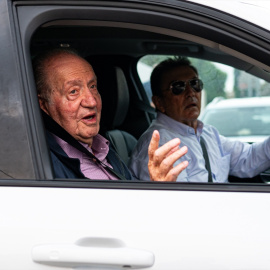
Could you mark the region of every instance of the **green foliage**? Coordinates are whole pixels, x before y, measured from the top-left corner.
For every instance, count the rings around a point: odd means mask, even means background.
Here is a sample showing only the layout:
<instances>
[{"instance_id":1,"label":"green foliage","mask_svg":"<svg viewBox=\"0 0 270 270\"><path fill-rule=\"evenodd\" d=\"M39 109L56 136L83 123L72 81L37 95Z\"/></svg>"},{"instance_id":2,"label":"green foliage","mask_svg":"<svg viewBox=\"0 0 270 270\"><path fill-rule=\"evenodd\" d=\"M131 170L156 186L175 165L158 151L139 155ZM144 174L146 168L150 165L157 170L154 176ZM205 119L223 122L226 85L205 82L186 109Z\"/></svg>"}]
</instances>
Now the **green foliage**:
<instances>
[{"instance_id":1,"label":"green foliage","mask_svg":"<svg viewBox=\"0 0 270 270\"><path fill-rule=\"evenodd\" d=\"M191 62L197 69L200 77L204 83L204 89L206 92L207 99L207 103L211 102L215 97L220 96L225 97L226 95L225 90L224 92L227 75L227 74L219 69L212 63L208 61L200 60L202 59L188 58ZM149 55L147 56L142 58L140 61L152 67L153 67L162 61L169 58L173 58L177 56L155 55Z\"/></svg>"},{"instance_id":2,"label":"green foliage","mask_svg":"<svg viewBox=\"0 0 270 270\"><path fill-rule=\"evenodd\" d=\"M224 90L225 88L225 84L227 76L227 74L219 69L212 63L208 61L204 61L199 59L193 59L189 58L192 63L197 69L200 77L204 83L204 90L206 91L207 97L207 103L211 102L214 98L218 96L221 97L226 97L226 94Z\"/></svg>"},{"instance_id":3,"label":"green foliage","mask_svg":"<svg viewBox=\"0 0 270 270\"><path fill-rule=\"evenodd\" d=\"M172 58L175 56L159 55L148 55L140 59L141 62L149 66L154 67L158 64L164 60L169 59L167 58Z\"/></svg>"}]
</instances>

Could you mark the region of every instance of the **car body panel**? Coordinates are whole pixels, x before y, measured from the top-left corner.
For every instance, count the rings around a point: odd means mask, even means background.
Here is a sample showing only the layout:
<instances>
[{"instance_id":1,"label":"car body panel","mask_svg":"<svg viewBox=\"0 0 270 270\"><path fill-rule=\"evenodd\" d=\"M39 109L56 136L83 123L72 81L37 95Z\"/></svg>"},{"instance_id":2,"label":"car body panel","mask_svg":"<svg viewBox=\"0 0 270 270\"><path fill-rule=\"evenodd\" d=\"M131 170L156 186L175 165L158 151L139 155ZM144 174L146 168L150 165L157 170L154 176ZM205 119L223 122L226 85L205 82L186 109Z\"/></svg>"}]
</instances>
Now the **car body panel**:
<instances>
[{"instance_id":1,"label":"car body panel","mask_svg":"<svg viewBox=\"0 0 270 270\"><path fill-rule=\"evenodd\" d=\"M154 264L150 269L257 269L270 269L269 252L270 235L268 231L270 220L268 212L270 201L270 187L266 184L194 184L102 181L85 181L77 179L54 179L39 109L31 66L30 41L32 36L41 24L60 23L65 20L83 20L91 26L108 26L144 30L178 38L183 35L191 40L196 39L222 51L229 51L243 59L248 59L250 70L257 68L252 66L258 62L258 66L268 68L269 33L250 25L244 27L233 17L219 18L220 13L204 8L205 13L201 14L202 6L182 1L18 1L0 0L1 19L1 59L5 65L0 65L1 97L0 137L1 149L0 168L17 180L9 180L6 175L1 175L0 186L0 269L75 269L127 269L126 256L122 255L123 264L116 266L101 262L102 266L78 261L56 266L62 251L59 247L70 246L81 249L83 254L88 245L104 252L104 258L110 255L108 248L117 249L122 242L126 247L148 252L154 255ZM43 255L53 262L49 265L43 262L34 262L36 247L51 245L52 249ZM138 55L152 51L138 46ZM229 39L235 33L240 34L233 39ZM237 41L234 48L231 41ZM8 169L3 170L6 161Z\"/></svg>"},{"instance_id":2,"label":"car body panel","mask_svg":"<svg viewBox=\"0 0 270 270\"><path fill-rule=\"evenodd\" d=\"M0 126L2 127L0 130L0 145L1 153L5 153L5 158L0 158L0 179L8 179L17 178L34 179L34 165L31 159L31 153L27 131L27 121L24 112L25 107L23 98L21 94L24 90L20 75L20 71L17 65L18 61L18 55L13 53L17 51L14 35L13 20L10 21L10 15L11 7L9 2L4 1L0 1L1 19L1 25L0 44L1 48L0 55L1 62L0 83ZM19 148L17 142L20 142Z\"/></svg>"},{"instance_id":3,"label":"car body panel","mask_svg":"<svg viewBox=\"0 0 270 270\"><path fill-rule=\"evenodd\" d=\"M155 263L151 269L212 269L265 269L269 264L269 244L270 236L267 232L270 222L266 214L270 200L268 193L256 193L173 191L154 190L143 191L131 190L125 190L49 188L27 188L5 187L0 189L0 197L8 207L1 205L1 216L4 217L1 222L1 243L6 243L0 246L1 258L1 269L55 269L50 266L33 262L31 252L35 246L44 245L73 244L80 239L92 239L99 238L108 241L113 238L124 242L127 247L151 251L155 256Z\"/></svg>"}]
</instances>

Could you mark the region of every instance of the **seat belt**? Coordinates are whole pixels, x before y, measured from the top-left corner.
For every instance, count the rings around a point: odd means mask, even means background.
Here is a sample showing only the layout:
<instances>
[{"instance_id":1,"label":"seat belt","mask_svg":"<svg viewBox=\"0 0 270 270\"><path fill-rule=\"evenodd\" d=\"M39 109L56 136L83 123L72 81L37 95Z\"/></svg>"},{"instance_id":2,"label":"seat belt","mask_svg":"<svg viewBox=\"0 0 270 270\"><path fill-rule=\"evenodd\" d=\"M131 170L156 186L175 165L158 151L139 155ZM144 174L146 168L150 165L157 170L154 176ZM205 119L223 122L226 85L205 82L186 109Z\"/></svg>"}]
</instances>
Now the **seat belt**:
<instances>
[{"instance_id":1,"label":"seat belt","mask_svg":"<svg viewBox=\"0 0 270 270\"><path fill-rule=\"evenodd\" d=\"M126 143L123 135L121 131L117 129L109 131L106 132L106 137L108 138L115 150L126 164L127 164L129 158L128 156L128 152L124 146L126 145Z\"/></svg>"},{"instance_id":2,"label":"seat belt","mask_svg":"<svg viewBox=\"0 0 270 270\"><path fill-rule=\"evenodd\" d=\"M96 157L84 147L72 136L62 127L55 121L46 113L42 110L41 111L44 121L43 120L46 129L50 132L54 134L75 148L84 153L90 157L94 163L96 163L100 165L106 170L114 175L121 180L126 180L126 178L122 175L113 170L113 169L105 164Z\"/></svg>"},{"instance_id":3,"label":"seat belt","mask_svg":"<svg viewBox=\"0 0 270 270\"><path fill-rule=\"evenodd\" d=\"M205 144L205 141L203 137L201 135L200 138L200 144L203 152L203 156L205 160L205 166L208 172L208 182L213 182L211 168L209 158Z\"/></svg>"},{"instance_id":4,"label":"seat belt","mask_svg":"<svg viewBox=\"0 0 270 270\"><path fill-rule=\"evenodd\" d=\"M152 106L141 100L137 100L132 103L134 103L136 108L142 111L150 113L154 115L155 117L156 115L157 114L155 109Z\"/></svg>"}]
</instances>

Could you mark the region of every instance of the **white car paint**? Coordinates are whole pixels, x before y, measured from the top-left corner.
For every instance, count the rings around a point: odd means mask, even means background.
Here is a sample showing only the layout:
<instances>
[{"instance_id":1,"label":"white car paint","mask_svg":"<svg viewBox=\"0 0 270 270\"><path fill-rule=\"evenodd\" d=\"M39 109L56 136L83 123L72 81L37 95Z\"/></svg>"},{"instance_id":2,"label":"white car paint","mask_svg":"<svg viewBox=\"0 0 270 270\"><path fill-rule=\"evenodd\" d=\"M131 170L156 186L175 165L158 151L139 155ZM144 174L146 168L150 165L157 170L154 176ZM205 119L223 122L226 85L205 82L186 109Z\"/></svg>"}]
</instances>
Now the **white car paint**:
<instances>
[{"instance_id":1,"label":"white car paint","mask_svg":"<svg viewBox=\"0 0 270 270\"><path fill-rule=\"evenodd\" d=\"M108 258L120 247L113 247L112 240L123 242L125 247L152 253L156 257L152 269L158 270L165 269L205 269L209 270L224 269L266 269L266 265L270 266L269 247L270 236L267 232L270 225L268 210L270 202L269 194L259 193L175 191L119 190L93 189L43 188L28 188L2 187L0 193L1 207L1 219L0 240L6 245L0 245L1 263L0 269L70 269L63 267L59 268L33 261L33 252L37 246L50 245L56 249L51 249L50 258L55 263L58 257L65 257L65 250L58 247L74 245L78 240L83 239L90 246L94 246L100 239L104 245L96 245L96 250L101 250L104 258ZM113 268L109 265L98 268L96 264L94 268L87 267L79 269L123 269ZM117 259L125 263L126 257L119 251ZM143 252L141 257L137 256L137 263L144 259ZM68 258L75 261L78 253ZM87 250L87 244L80 249Z\"/></svg>"},{"instance_id":2,"label":"white car paint","mask_svg":"<svg viewBox=\"0 0 270 270\"><path fill-rule=\"evenodd\" d=\"M188 1L211 7L225 12L253 23L266 29L270 30L270 0L186 0Z\"/></svg>"}]
</instances>

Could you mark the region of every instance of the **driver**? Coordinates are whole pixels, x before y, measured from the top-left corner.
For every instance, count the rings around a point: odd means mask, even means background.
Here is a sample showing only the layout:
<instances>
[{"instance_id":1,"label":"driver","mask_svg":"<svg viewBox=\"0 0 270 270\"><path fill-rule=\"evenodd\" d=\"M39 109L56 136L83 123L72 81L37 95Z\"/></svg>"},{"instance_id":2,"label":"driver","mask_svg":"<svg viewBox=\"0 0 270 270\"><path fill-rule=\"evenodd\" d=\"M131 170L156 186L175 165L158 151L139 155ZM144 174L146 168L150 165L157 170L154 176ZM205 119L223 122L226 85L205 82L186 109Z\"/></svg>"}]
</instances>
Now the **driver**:
<instances>
[{"instance_id":1,"label":"driver","mask_svg":"<svg viewBox=\"0 0 270 270\"><path fill-rule=\"evenodd\" d=\"M270 137L261 143L248 144L237 141L232 141L220 135L218 131L213 126L205 125L198 119L201 107L201 92L203 88L203 83L200 79L197 70L190 62L187 58L167 59L156 66L151 75L151 87L153 95L152 99L157 111L157 117L139 140L134 150L131 158L129 167L132 173L138 178L145 180L149 180L150 176L147 170L148 157L147 152L147 146L151 139L151 135L154 130L158 130L160 134L160 147L173 138L177 138L181 139L181 146L187 146L189 150L187 154L179 159L175 164L176 165L188 160L189 166L177 177L177 181L186 182L216 182L221 183L228 182L228 176L230 175L242 178L252 178L270 167Z\"/></svg>"}]
</instances>

